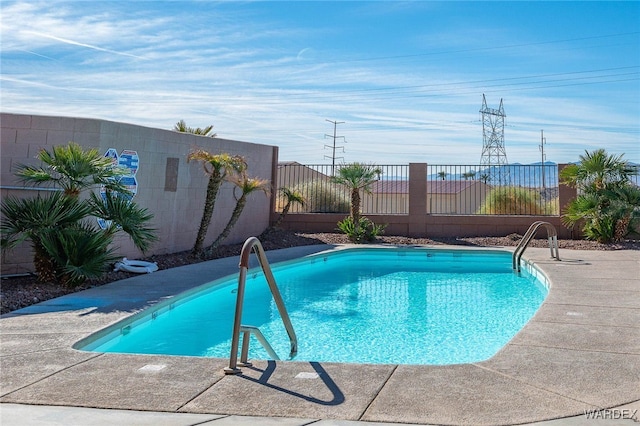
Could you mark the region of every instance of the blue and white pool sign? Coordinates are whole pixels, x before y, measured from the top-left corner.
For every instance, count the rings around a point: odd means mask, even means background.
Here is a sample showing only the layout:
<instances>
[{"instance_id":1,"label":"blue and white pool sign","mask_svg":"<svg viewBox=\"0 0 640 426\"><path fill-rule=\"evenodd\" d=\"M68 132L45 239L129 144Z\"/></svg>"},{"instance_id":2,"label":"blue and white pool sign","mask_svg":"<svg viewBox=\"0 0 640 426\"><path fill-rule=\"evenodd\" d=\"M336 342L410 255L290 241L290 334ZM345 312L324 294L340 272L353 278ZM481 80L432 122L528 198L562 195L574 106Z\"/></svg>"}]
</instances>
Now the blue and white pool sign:
<instances>
[{"instance_id":1,"label":"blue and white pool sign","mask_svg":"<svg viewBox=\"0 0 640 426\"><path fill-rule=\"evenodd\" d=\"M136 151L128 150L123 150L120 155L118 161L118 165L128 170L128 174L132 176L136 174L139 166L139 159L138 155Z\"/></svg>"},{"instance_id":2,"label":"blue and white pool sign","mask_svg":"<svg viewBox=\"0 0 640 426\"><path fill-rule=\"evenodd\" d=\"M119 157L117 151L113 148L111 148L107 150L104 155L105 158L110 158L113 166L119 165L118 164L118 159Z\"/></svg>"},{"instance_id":3,"label":"blue and white pool sign","mask_svg":"<svg viewBox=\"0 0 640 426\"><path fill-rule=\"evenodd\" d=\"M104 157L111 159L114 166L118 166L124 169L126 174L120 176L119 180L131 194L121 194L120 196L126 197L130 202L137 193L138 187L137 180L135 176L139 167L139 157L137 151L129 150L124 150L118 155L117 150L113 148L110 148L105 152ZM102 229L106 229L111 225L110 221L99 218L97 220L98 224ZM106 190L103 185L100 189L100 195L103 200L106 201Z\"/></svg>"},{"instance_id":4,"label":"blue and white pool sign","mask_svg":"<svg viewBox=\"0 0 640 426\"><path fill-rule=\"evenodd\" d=\"M119 182L125 186L125 188L132 194L128 195L122 194L122 196L129 198L129 202L137 193L137 188L138 186L136 178L134 175L125 175L120 178Z\"/></svg>"}]
</instances>

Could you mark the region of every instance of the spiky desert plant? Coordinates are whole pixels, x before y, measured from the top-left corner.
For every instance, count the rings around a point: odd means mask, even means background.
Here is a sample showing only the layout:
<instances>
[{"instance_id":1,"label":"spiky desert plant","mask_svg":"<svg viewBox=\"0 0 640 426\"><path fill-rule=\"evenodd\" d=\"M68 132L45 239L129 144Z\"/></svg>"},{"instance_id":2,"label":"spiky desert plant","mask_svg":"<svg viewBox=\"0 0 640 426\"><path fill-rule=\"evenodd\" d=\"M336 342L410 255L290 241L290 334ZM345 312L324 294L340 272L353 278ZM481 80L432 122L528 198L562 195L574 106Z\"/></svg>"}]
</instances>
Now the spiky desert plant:
<instances>
[{"instance_id":1,"label":"spiky desert plant","mask_svg":"<svg viewBox=\"0 0 640 426\"><path fill-rule=\"evenodd\" d=\"M239 156L233 156L226 153L218 154L214 154L203 149L195 149L190 152L187 158L188 162L193 161L197 161L202 164L204 172L209 176L201 221L192 251L192 255L200 255L203 249L205 238L212 219L217 195L222 184L230 173L241 173L248 167L243 157Z\"/></svg>"},{"instance_id":2,"label":"spiky desert plant","mask_svg":"<svg viewBox=\"0 0 640 426\"><path fill-rule=\"evenodd\" d=\"M304 206L306 202L305 197L297 190L286 187L281 187L278 192L284 199L285 203L283 207L282 211L276 222L274 223L273 227L276 228L281 224L285 217L289 212L292 205L297 204Z\"/></svg>"},{"instance_id":3,"label":"spiky desert plant","mask_svg":"<svg viewBox=\"0 0 640 426\"><path fill-rule=\"evenodd\" d=\"M229 220L222 232L206 250L207 254L209 255L226 239L237 222L246 204L248 195L257 191L261 191L268 195L269 191L269 181L257 178L251 178L246 175L246 173L243 173L238 176L229 178L241 191L241 196L236 200L236 204Z\"/></svg>"}]
</instances>

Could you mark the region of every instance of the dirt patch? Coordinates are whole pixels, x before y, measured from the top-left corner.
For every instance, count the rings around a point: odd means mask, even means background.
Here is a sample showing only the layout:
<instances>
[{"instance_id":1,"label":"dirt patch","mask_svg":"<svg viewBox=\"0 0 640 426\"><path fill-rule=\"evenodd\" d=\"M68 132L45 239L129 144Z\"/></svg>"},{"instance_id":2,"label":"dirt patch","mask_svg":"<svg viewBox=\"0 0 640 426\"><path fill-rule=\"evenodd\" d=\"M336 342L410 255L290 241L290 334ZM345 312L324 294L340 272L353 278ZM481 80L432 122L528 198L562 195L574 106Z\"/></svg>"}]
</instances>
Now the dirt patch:
<instances>
[{"instance_id":1,"label":"dirt patch","mask_svg":"<svg viewBox=\"0 0 640 426\"><path fill-rule=\"evenodd\" d=\"M34 275L6 278L2 278L0 290L0 310L2 314L60 296L137 275L122 271L116 272L108 271L101 278L91 280L79 287L72 289L49 283L39 283ZM316 244L345 244L350 242L344 234L332 233L305 233L277 230L260 235L260 240L265 250L270 250ZM504 237L449 238L445 239L411 238L400 236L380 236L376 243L399 245L451 245L474 246L498 246L507 247L516 246L523 236L512 234ZM167 269L219 258L239 255L243 244L234 244L220 247L208 258L197 258L192 256L189 251L147 257L141 260L156 262L160 270ZM580 240L559 240L559 249L590 250L640 250L640 240L630 240L612 244L603 244L592 241ZM548 247L547 238L533 239L528 246L535 247Z\"/></svg>"}]
</instances>

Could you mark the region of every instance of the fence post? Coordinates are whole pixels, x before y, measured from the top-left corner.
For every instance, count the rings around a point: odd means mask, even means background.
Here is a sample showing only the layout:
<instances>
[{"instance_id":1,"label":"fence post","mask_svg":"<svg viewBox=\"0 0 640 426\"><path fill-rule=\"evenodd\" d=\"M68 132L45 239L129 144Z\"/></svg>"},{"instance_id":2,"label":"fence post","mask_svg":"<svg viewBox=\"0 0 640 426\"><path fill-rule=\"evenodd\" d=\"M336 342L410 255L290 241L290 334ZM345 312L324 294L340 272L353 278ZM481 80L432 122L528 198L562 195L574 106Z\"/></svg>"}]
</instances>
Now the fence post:
<instances>
[{"instance_id":1,"label":"fence post","mask_svg":"<svg viewBox=\"0 0 640 426\"><path fill-rule=\"evenodd\" d=\"M561 217L565 208L569 202L577 197L577 189L568 186L562 183L560 179L560 174L562 170L570 164L558 164L558 199L559 213ZM569 237L574 238L581 238L581 233L579 229L568 229ZM563 230L558 230L558 234L564 234ZM559 235L562 237L565 235Z\"/></svg>"},{"instance_id":2,"label":"fence post","mask_svg":"<svg viewBox=\"0 0 640 426\"><path fill-rule=\"evenodd\" d=\"M270 227L274 222L276 214L276 204L277 196L279 189L278 175L279 169L278 170L279 160L279 147L273 146L272 154L271 175L271 187L269 213L269 221L268 226Z\"/></svg>"},{"instance_id":3,"label":"fence post","mask_svg":"<svg viewBox=\"0 0 640 426\"><path fill-rule=\"evenodd\" d=\"M409 205L408 234L412 237L422 237L426 236L426 199L427 177L427 163L409 163Z\"/></svg>"}]
</instances>

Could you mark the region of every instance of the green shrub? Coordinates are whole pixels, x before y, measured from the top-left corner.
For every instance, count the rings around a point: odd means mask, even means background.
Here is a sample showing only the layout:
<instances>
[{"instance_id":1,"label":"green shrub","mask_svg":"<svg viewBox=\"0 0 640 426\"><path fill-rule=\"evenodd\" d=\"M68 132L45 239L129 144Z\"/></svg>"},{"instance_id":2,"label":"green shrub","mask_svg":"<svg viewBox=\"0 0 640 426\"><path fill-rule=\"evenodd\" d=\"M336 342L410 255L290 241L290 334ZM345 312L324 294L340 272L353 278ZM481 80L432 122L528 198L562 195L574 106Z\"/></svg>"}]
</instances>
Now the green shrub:
<instances>
[{"instance_id":1,"label":"green shrub","mask_svg":"<svg viewBox=\"0 0 640 426\"><path fill-rule=\"evenodd\" d=\"M56 280L62 284L72 288L84 283L87 278L96 278L103 274L107 265L116 261L118 257L114 254L114 249L109 247L112 242L112 236L85 222L76 224L70 227L62 229L57 232L49 232L48 236L41 241L47 253L57 266Z\"/></svg>"},{"instance_id":2,"label":"green shrub","mask_svg":"<svg viewBox=\"0 0 640 426\"><path fill-rule=\"evenodd\" d=\"M610 155L603 149L599 149L580 156L580 163L572 164L561 170L560 175L561 182L578 190L578 196L565 206L562 218L564 224L569 227L580 225L585 238L603 242L620 241L630 234L636 232L640 217L640 188L631 182L631 178L638 175L640 168L634 166L623 159L623 155Z\"/></svg>"},{"instance_id":3,"label":"green shrub","mask_svg":"<svg viewBox=\"0 0 640 426\"><path fill-rule=\"evenodd\" d=\"M357 225L352 218L353 217L349 216L337 223L338 229L347 235L350 241L355 243L370 242L374 241L376 238L384 232L385 225L377 225L368 218L361 216Z\"/></svg>"},{"instance_id":4,"label":"green shrub","mask_svg":"<svg viewBox=\"0 0 640 426\"><path fill-rule=\"evenodd\" d=\"M554 208L551 207L546 209L540 195L537 191L519 187L502 186L493 189L487 196L484 202L477 212L479 214L506 215L542 215L551 214L548 212Z\"/></svg>"},{"instance_id":5,"label":"green shrub","mask_svg":"<svg viewBox=\"0 0 640 426\"><path fill-rule=\"evenodd\" d=\"M71 142L65 146L54 146L51 153L43 149L37 154L42 166L18 165L16 174L23 183L30 185L53 185L61 191L50 192L45 196L21 199L8 197L1 202L0 243L2 250L10 250L23 241L30 241L34 254L33 262L40 282L52 281L73 287L79 285L88 278L98 276L106 270L108 263L115 259L111 245L116 232L122 231L128 234L137 248L144 251L157 239L156 230L148 226L153 216L130 199L132 194L124 187L119 178L125 171L114 167L110 159L101 155L96 149L85 150L76 143ZM95 217L110 222L106 229L99 229L95 224ZM105 199L93 192L100 184L104 187ZM83 191L90 191L89 196L79 197Z\"/></svg>"},{"instance_id":6,"label":"green shrub","mask_svg":"<svg viewBox=\"0 0 640 426\"><path fill-rule=\"evenodd\" d=\"M349 212L350 206L350 201L338 187L325 181L315 181L298 185L293 189L303 196L306 201L305 206L294 206L299 208L291 211L296 211L316 213L345 213Z\"/></svg>"}]
</instances>

